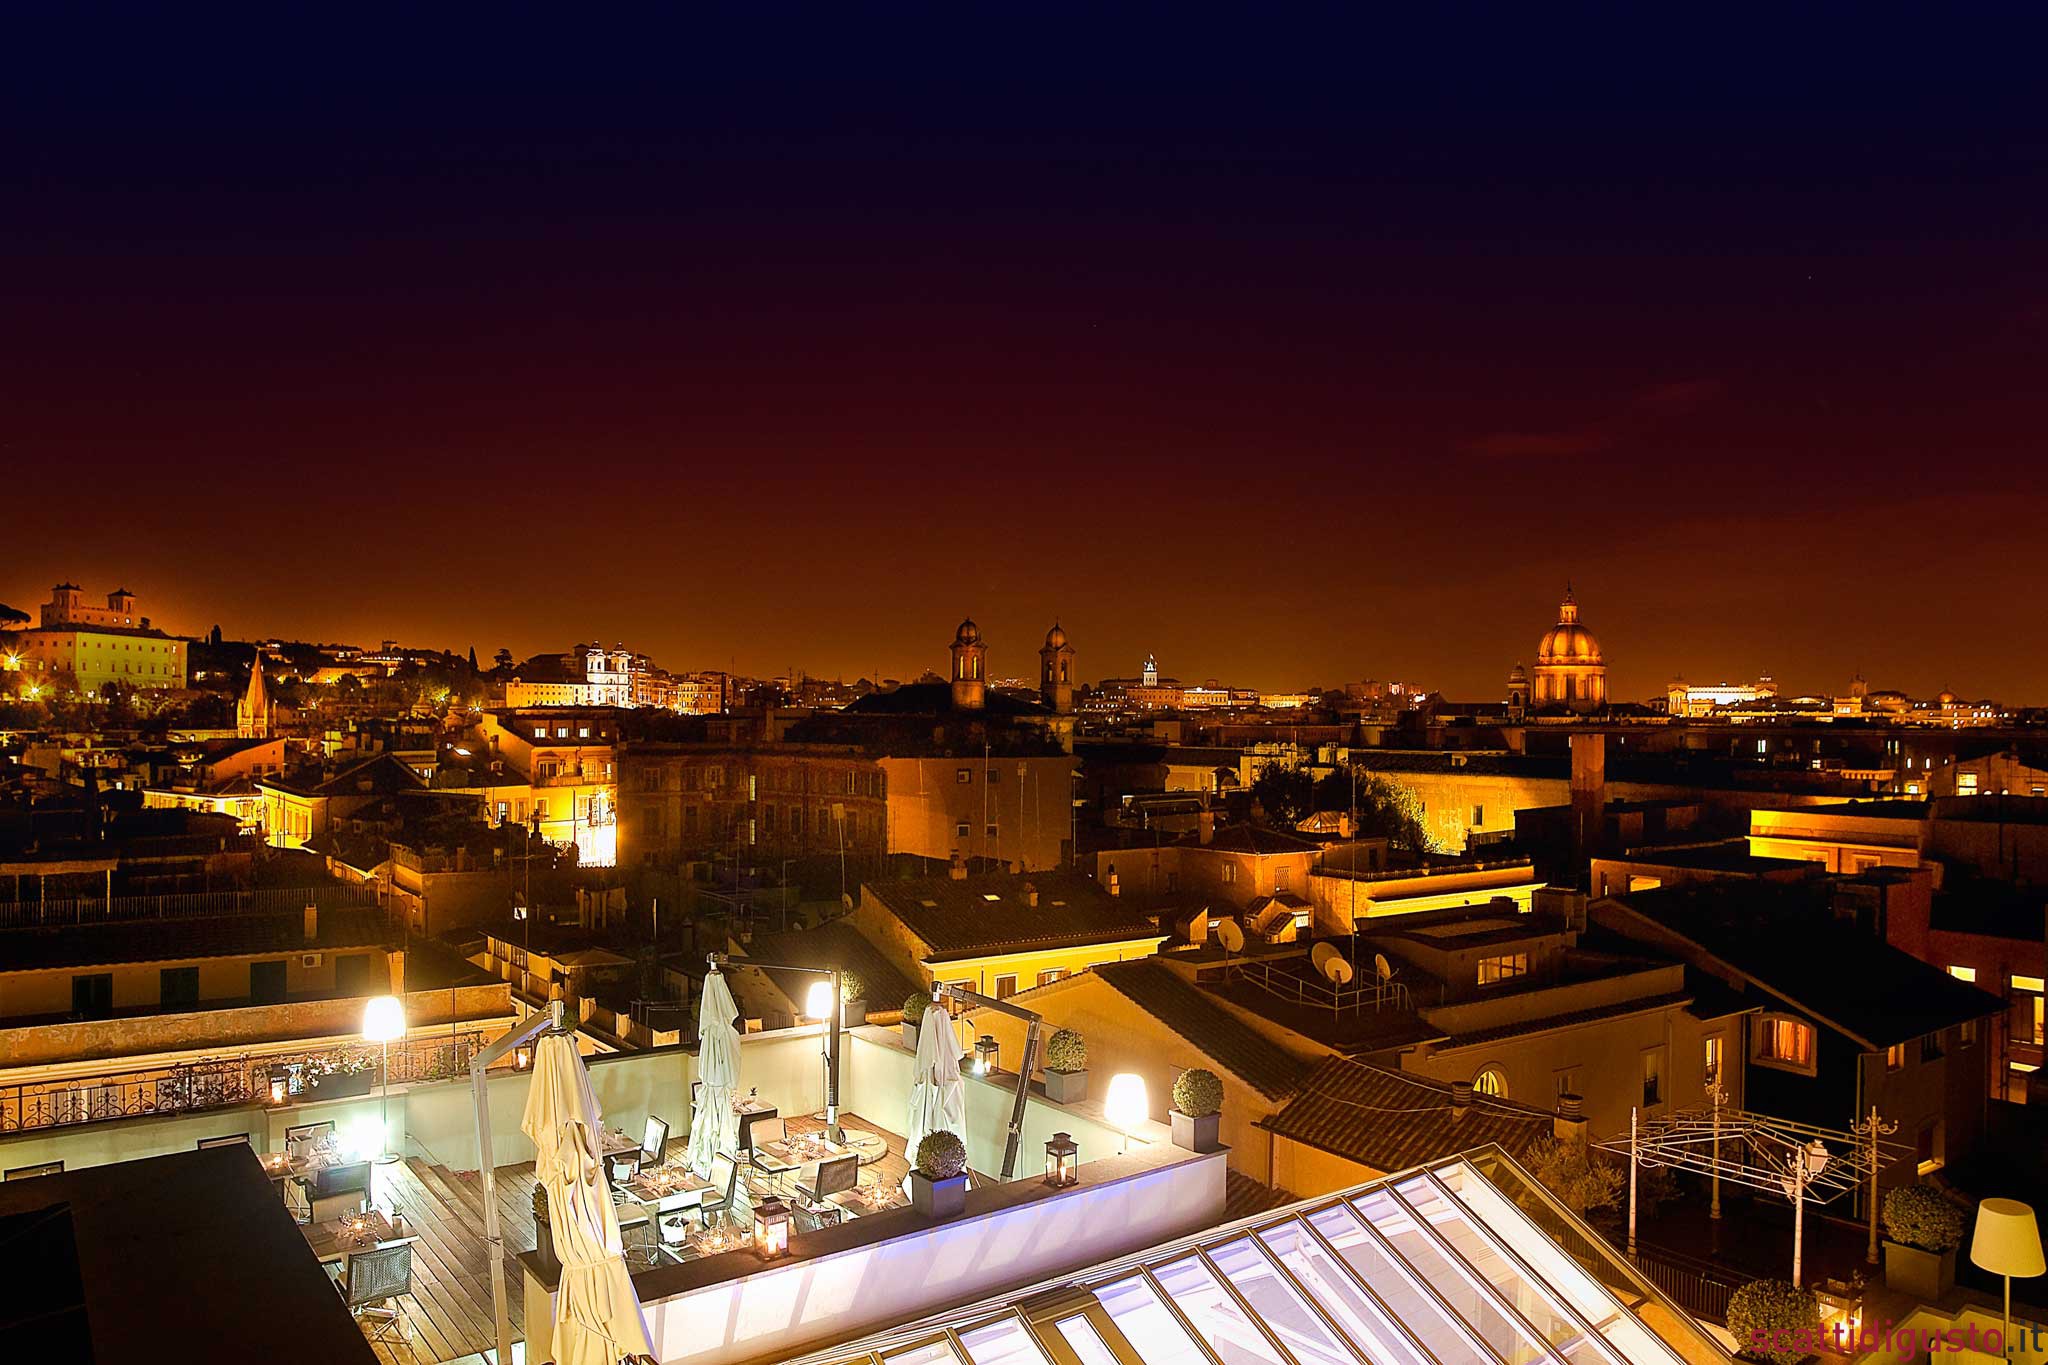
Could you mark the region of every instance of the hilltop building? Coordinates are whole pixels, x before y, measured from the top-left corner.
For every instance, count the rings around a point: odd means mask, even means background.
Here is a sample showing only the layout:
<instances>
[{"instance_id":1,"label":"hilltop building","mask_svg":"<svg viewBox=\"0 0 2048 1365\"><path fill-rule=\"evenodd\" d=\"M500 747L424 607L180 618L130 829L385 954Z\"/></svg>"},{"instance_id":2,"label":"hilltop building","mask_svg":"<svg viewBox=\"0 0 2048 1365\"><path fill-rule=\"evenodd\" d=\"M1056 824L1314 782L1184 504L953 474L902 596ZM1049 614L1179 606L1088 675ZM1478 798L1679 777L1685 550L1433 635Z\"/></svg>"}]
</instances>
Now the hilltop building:
<instances>
[{"instance_id":1,"label":"hilltop building","mask_svg":"<svg viewBox=\"0 0 2048 1365\"><path fill-rule=\"evenodd\" d=\"M108 594L105 607L88 606L78 585L66 582L54 586L52 600L41 607L39 627L20 633L15 653L20 671L60 686L69 686L81 692L95 692L110 683L139 688L183 688L187 685L186 642L153 627L148 617L137 614L137 596L123 587Z\"/></svg>"}]
</instances>

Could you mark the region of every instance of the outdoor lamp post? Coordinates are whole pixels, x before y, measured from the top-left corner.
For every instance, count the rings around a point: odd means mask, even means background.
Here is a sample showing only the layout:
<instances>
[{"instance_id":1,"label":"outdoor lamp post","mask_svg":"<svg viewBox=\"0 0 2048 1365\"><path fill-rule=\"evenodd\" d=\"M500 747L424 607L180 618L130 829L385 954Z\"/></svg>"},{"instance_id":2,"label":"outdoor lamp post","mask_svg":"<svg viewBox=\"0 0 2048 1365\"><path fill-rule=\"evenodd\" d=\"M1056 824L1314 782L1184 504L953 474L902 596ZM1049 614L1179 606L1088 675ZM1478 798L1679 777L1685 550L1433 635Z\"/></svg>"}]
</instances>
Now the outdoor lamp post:
<instances>
[{"instance_id":1,"label":"outdoor lamp post","mask_svg":"<svg viewBox=\"0 0 2048 1365\"><path fill-rule=\"evenodd\" d=\"M790 1209L778 1196L770 1195L756 1204L754 1211L754 1238L756 1253L764 1260L773 1260L788 1254L789 1247Z\"/></svg>"},{"instance_id":2,"label":"outdoor lamp post","mask_svg":"<svg viewBox=\"0 0 2048 1365\"><path fill-rule=\"evenodd\" d=\"M379 1153L375 1159L381 1165L397 1160L397 1154L390 1149L388 1122L388 1083L389 1043L405 1037L406 1025L403 1004L397 997L386 995L372 998L366 1002L361 1033L365 1041L379 1044L382 1051L380 1098L380 1132Z\"/></svg>"},{"instance_id":3,"label":"outdoor lamp post","mask_svg":"<svg viewBox=\"0 0 2048 1365\"><path fill-rule=\"evenodd\" d=\"M976 1075L987 1076L991 1074L997 1069L999 1053L999 1045L992 1035L983 1034L977 1040L974 1046Z\"/></svg>"},{"instance_id":4,"label":"outdoor lamp post","mask_svg":"<svg viewBox=\"0 0 2048 1365\"><path fill-rule=\"evenodd\" d=\"M2011 1279L2035 1277L2048 1271L2034 1209L2022 1202L2003 1198L1990 1198L1980 1202L1970 1253L1972 1263L2004 1278L2004 1324L2001 1342L2004 1353L2011 1355Z\"/></svg>"},{"instance_id":5,"label":"outdoor lamp post","mask_svg":"<svg viewBox=\"0 0 2048 1365\"><path fill-rule=\"evenodd\" d=\"M1112 1077L1104 1102L1105 1117L1110 1124L1120 1130L1124 1139L1121 1151L1127 1151L1130 1131L1149 1116L1149 1103L1143 1078L1133 1073L1121 1073Z\"/></svg>"},{"instance_id":6,"label":"outdoor lamp post","mask_svg":"<svg viewBox=\"0 0 2048 1365\"><path fill-rule=\"evenodd\" d=\"M1068 1132L1056 1132L1046 1144L1046 1166L1045 1183L1056 1188L1072 1187L1078 1183L1078 1147Z\"/></svg>"}]
</instances>

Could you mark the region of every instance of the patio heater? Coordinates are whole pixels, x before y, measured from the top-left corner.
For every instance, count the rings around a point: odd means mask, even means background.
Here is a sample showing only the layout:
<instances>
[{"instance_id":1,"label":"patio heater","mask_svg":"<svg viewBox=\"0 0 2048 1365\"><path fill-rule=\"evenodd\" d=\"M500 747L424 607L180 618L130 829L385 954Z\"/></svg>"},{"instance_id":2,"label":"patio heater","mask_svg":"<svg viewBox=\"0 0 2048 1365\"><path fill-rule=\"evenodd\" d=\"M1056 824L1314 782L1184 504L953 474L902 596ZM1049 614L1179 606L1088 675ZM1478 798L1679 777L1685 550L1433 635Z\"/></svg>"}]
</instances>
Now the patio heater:
<instances>
[{"instance_id":1,"label":"patio heater","mask_svg":"<svg viewBox=\"0 0 2048 1365\"><path fill-rule=\"evenodd\" d=\"M1018 1077L1011 1110L1001 1179L1006 1182L1014 1178L1030 1085L1030 1078L1035 1062L1043 1021L1042 1016L1005 1000L987 996L963 987L941 984L934 987L935 1001L949 998L959 1001L970 1009L988 1009L1020 1020L1026 1024L1026 1034L1021 1057L1018 1062ZM984 1053L977 1049L977 1067L984 1059L992 1066L994 1055L993 1038L989 1052Z\"/></svg>"},{"instance_id":2,"label":"patio heater","mask_svg":"<svg viewBox=\"0 0 2048 1365\"><path fill-rule=\"evenodd\" d=\"M379 1044L383 1053L380 1073L380 1131L379 1150L375 1160L378 1164L388 1164L399 1159L390 1142L388 1123L389 1045L391 1041L403 1039L406 1032L406 1021L402 1002L394 996L385 995L371 998L366 1003L363 1016L362 1035L365 1041Z\"/></svg>"},{"instance_id":3,"label":"patio heater","mask_svg":"<svg viewBox=\"0 0 2048 1365\"><path fill-rule=\"evenodd\" d=\"M574 1026L566 1021L565 1002L557 998L473 1057L469 1067L477 1121L479 1162L485 1217L485 1233L490 1264L497 1365L509 1365L513 1359L501 1228L495 1191L495 1168L486 1073L491 1064L529 1045L544 1034L573 1034Z\"/></svg>"},{"instance_id":4,"label":"patio heater","mask_svg":"<svg viewBox=\"0 0 2048 1365\"><path fill-rule=\"evenodd\" d=\"M844 1131L839 1118L841 1032L844 1028L841 969L744 957L736 960L738 966L800 973L821 978L807 993L805 1004L807 1013L824 1021L825 1102L824 1117L827 1138L834 1142L843 1141ZM736 962L725 953L710 953L707 961L713 970L724 970Z\"/></svg>"}]
</instances>

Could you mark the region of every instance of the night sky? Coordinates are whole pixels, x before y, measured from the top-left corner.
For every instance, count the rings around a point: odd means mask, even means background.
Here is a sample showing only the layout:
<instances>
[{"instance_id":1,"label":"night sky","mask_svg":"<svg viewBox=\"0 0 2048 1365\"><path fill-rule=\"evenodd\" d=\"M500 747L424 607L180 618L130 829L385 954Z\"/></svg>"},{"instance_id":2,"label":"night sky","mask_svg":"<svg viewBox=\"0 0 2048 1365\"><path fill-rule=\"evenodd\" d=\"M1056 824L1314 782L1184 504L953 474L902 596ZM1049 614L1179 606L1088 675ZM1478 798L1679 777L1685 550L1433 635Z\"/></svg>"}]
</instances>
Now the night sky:
<instances>
[{"instance_id":1,"label":"night sky","mask_svg":"<svg viewBox=\"0 0 2048 1365\"><path fill-rule=\"evenodd\" d=\"M2025 11L1927 9L1894 28L1851 9L1733 23L1707 9L1665 26L1520 29L1482 9L1433 34L1243 11L890 10L890 24L780 7L771 26L609 27L567 8L536 24L481 10L461 27L194 29L184 20L106 19L90 34L11 31L0 113L0 439L10 527L0 600L32 611L57 579L133 588L168 629L528 652L620 638L670 667L914 676L971 612L990 638L992 674L1031 674L1045 627L1065 621L1084 677L1132 673L1149 649L1169 674L1276 688L1380 676L1491 698L1551 621L1567 578L1607 651L1616 698L1771 670L1788 689L1841 690L1855 668L1877 685L2048 702L2041 601L2048 117Z\"/></svg>"}]
</instances>

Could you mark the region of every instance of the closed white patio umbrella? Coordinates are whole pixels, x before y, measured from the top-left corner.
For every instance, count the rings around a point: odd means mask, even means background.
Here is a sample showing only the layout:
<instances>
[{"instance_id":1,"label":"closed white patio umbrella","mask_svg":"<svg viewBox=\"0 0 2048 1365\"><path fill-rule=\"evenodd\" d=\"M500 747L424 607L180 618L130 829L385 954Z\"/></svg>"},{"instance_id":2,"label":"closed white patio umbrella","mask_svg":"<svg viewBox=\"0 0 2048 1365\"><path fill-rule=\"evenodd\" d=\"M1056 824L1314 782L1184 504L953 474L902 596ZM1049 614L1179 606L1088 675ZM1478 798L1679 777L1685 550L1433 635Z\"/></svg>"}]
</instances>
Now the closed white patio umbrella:
<instances>
[{"instance_id":1,"label":"closed white patio umbrella","mask_svg":"<svg viewBox=\"0 0 2048 1365\"><path fill-rule=\"evenodd\" d=\"M562 1266L554 1312L553 1353L558 1365L615 1365L627 1355L653 1353L637 1296L624 1262L621 1236L600 1152L601 1113L572 1036L552 1033L539 1039L522 1129L536 1146L536 1178L547 1191L554 1246Z\"/></svg>"},{"instance_id":2,"label":"closed white patio umbrella","mask_svg":"<svg viewBox=\"0 0 2048 1365\"><path fill-rule=\"evenodd\" d=\"M906 1129L907 1155L914 1168L919 1141L931 1131L949 1131L966 1141L965 1122L966 1090L959 1066L958 1041L953 1031L950 1015L940 1004L934 1004L924 1012L921 1024Z\"/></svg>"},{"instance_id":3,"label":"closed white patio umbrella","mask_svg":"<svg viewBox=\"0 0 2048 1365\"><path fill-rule=\"evenodd\" d=\"M736 1154L739 1120L733 1108L739 1081L739 1032L733 1023L738 1011L723 973L714 969L707 975L700 1002L698 1069L700 1081L690 1130L687 1163L698 1176L708 1178L713 1158L720 1152Z\"/></svg>"}]
</instances>

